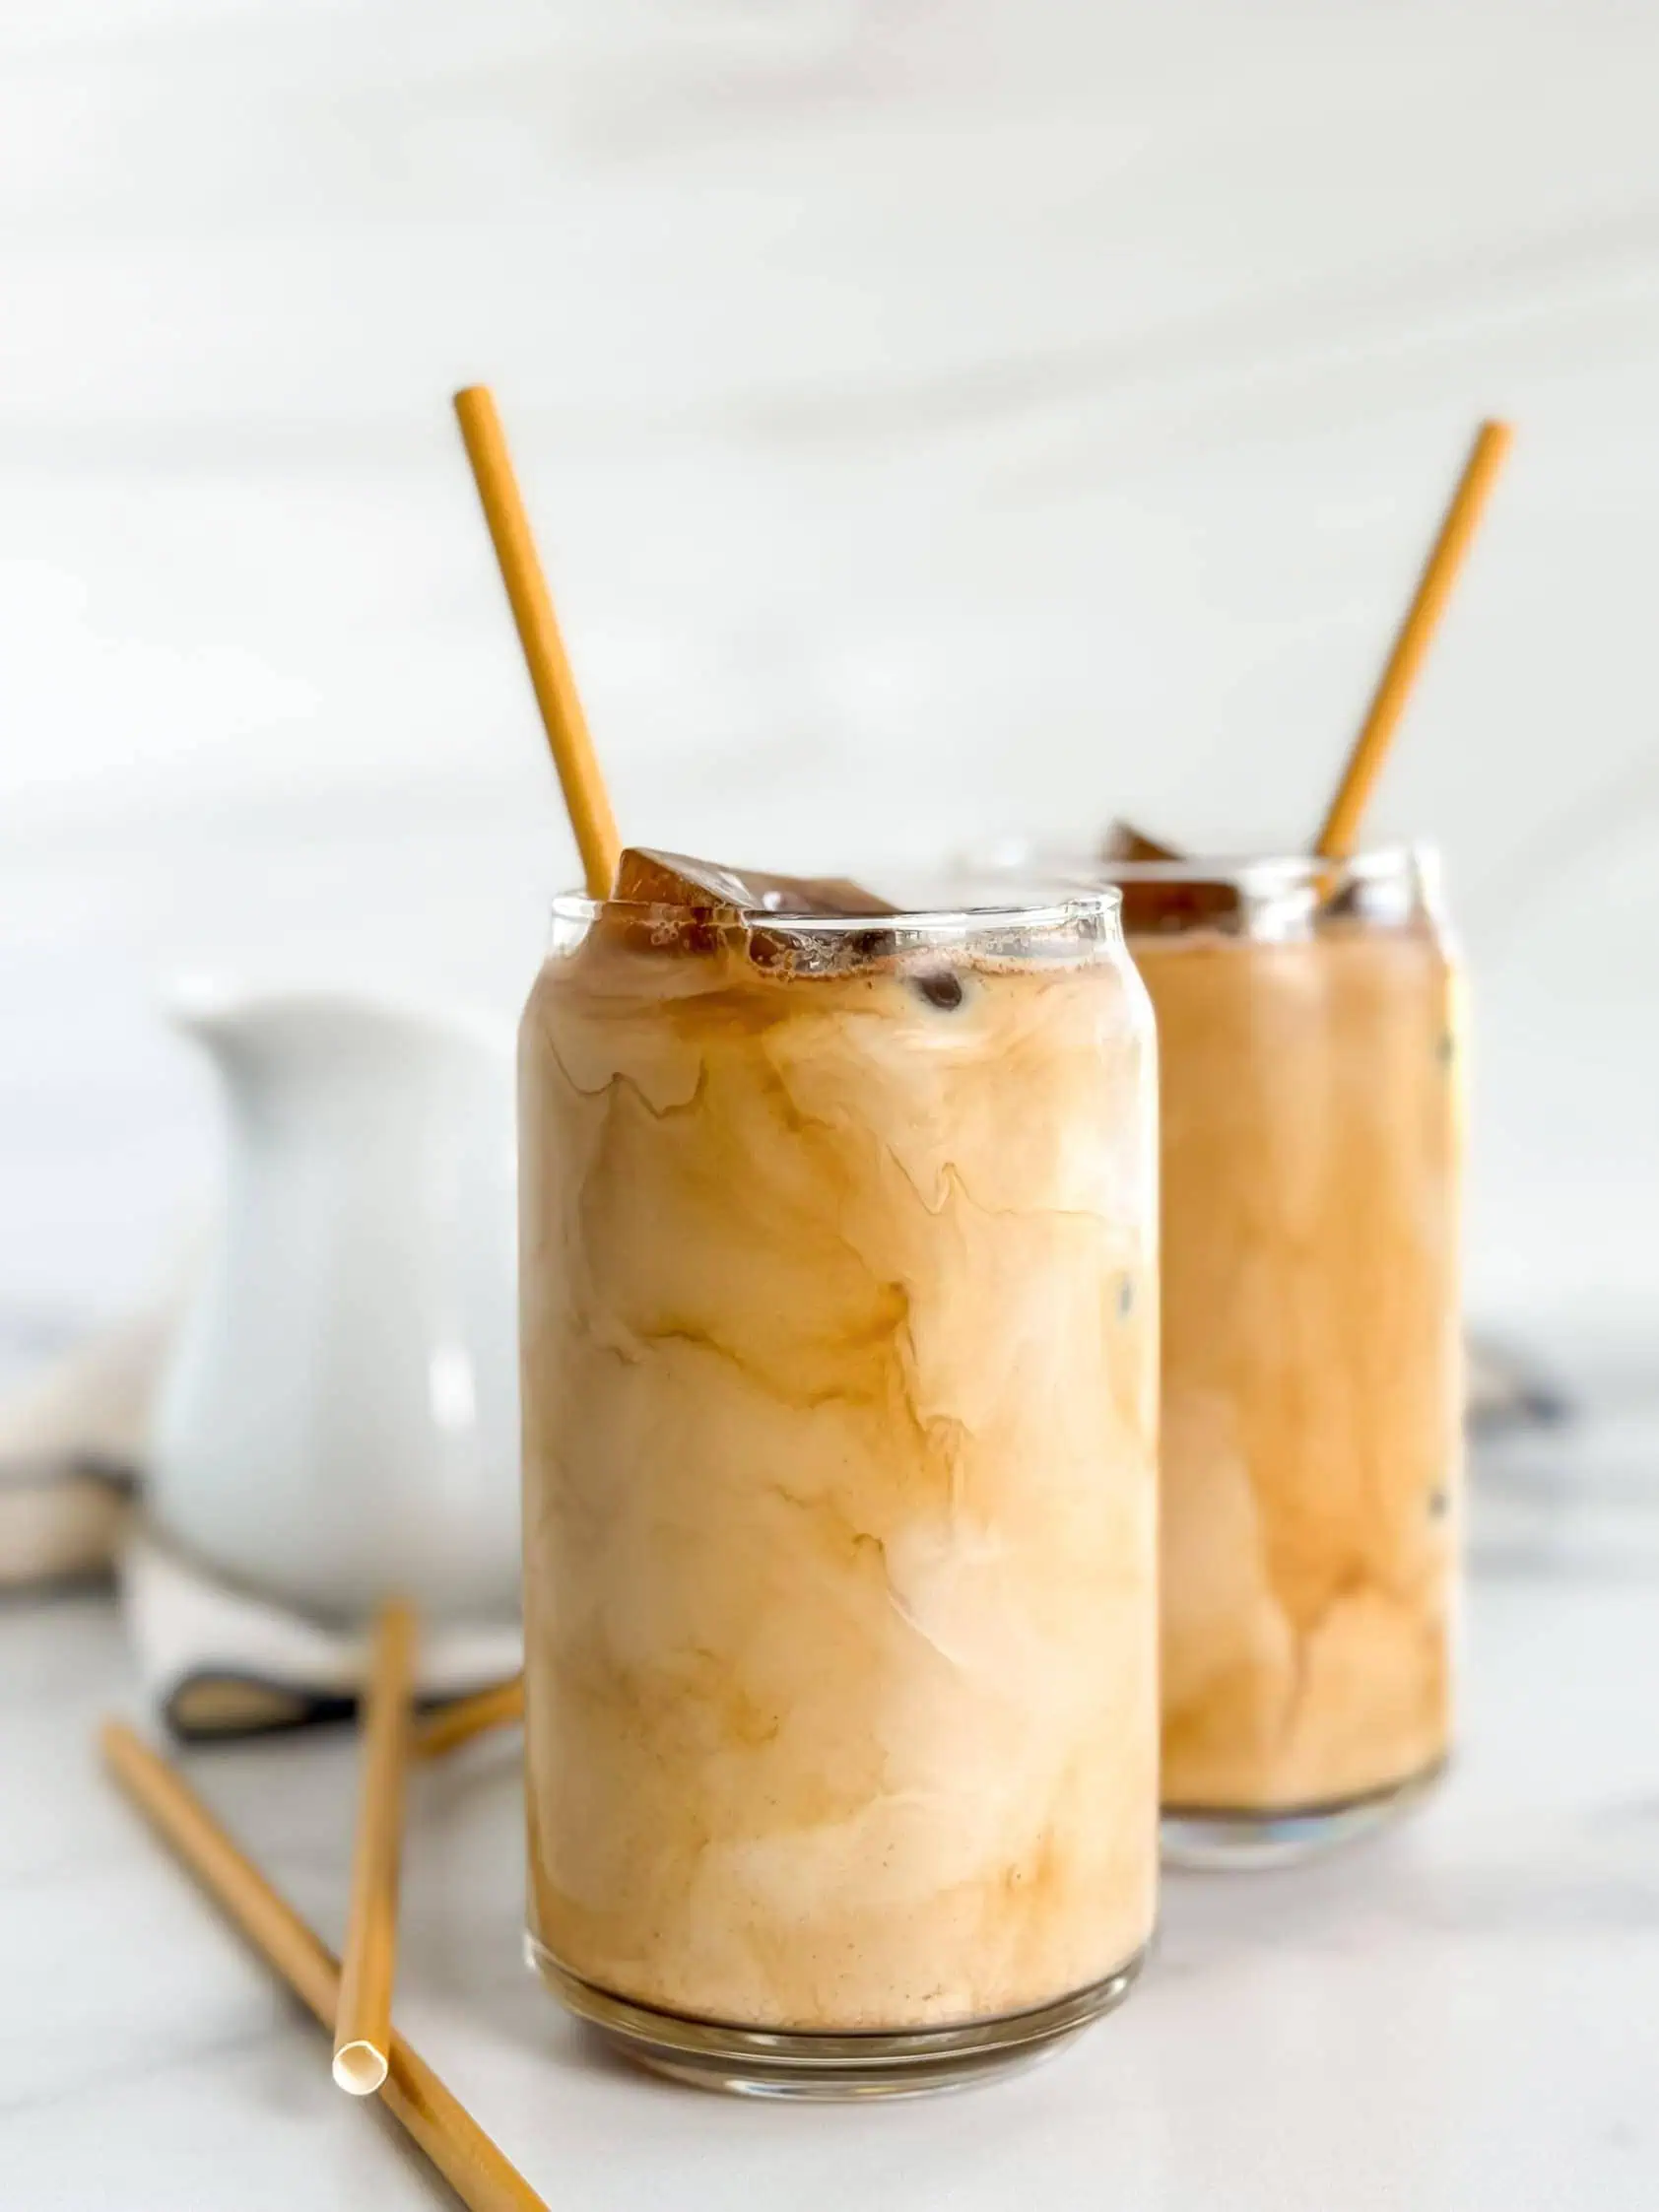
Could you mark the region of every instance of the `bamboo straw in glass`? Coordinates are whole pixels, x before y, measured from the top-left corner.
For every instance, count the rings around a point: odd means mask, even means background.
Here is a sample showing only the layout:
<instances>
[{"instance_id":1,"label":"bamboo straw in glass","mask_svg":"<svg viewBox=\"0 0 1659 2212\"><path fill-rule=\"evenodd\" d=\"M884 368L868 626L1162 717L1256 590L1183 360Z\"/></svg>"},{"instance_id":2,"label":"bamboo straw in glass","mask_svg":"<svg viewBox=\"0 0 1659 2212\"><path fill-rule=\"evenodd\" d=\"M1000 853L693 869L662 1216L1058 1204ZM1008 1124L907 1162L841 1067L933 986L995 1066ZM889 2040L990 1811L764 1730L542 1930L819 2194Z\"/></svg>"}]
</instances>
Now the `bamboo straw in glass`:
<instances>
[{"instance_id":1,"label":"bamboo straw in glass","mask_svg":"<svg viewBox=\"0 0 1659 2212\"><path fill-rule=\"evenodd\" d=\"M1388 748L1447 604L1513 436L1508 425L1490 420L1482 424L1401 626L1312 849L1319 857L1342 858L1353 852L1360 821Z\"/></svg>"},{"instance_id":2,"label":"bamboo straw in glass","mask_svg":"<svg viewBox=\"0 0 1659 2212\"><path fill-rule=\"evenodd\" d=\"M488 386L471 386L455 394L453 402L579 851L588 895L603 900L613 891L619 847L614 817L512 466L500 421Z\"/></svg>"}]
</instances>

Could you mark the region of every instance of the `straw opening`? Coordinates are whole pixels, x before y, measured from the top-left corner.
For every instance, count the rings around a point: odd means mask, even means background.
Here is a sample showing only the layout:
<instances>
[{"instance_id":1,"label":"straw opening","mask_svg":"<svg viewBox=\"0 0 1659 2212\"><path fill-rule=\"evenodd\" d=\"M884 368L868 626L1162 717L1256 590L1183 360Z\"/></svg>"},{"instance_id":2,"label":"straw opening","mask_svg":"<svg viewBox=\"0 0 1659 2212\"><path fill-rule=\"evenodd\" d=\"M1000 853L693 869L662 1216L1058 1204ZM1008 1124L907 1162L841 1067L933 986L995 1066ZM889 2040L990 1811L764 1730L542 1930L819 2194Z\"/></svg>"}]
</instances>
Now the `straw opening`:
<instances>
[{"instance_id":1,"label":"straw opening","mask_svg":"<svg viewBox=\"0 0 1659 2212\"><path fill-rule=\"evenodd\" d=\"M387 2057L368 2041L358 2041L343 2045L334 2052L332 2067L334 2080L341 2089L355 2096L368 2096L378 2091L388 2075Z\"/></svg>"}]
</instances>

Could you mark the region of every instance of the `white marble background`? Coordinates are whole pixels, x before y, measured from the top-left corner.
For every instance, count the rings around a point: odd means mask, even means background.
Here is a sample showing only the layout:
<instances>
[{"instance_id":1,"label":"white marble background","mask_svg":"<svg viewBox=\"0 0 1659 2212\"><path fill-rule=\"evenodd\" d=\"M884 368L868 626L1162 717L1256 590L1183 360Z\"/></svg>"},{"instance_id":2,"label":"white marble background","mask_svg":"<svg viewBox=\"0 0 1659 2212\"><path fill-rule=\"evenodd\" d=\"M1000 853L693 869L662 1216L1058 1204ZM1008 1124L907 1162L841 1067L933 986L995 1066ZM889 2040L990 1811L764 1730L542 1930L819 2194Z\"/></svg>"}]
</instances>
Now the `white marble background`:
<instances>
[{"instance_id":1,"label":"white marble background","mask_svg":"<svg viewBox=\"0 0 1659 2212\"><path fill-rule=\"evenodd\" d=\"M6 0L0 46L0 1319L43 1334L114 1308L151 1281L209 1183L215 1132L205 1080L154 1022L155 993L178 968L377 979L510 1008L538 952L543 902L573 865L446 403L458 381L493 380L509 422L627 833L768 864L808 864L1017 828L1081 833L1120 808L1191 844L1308 835L1476 417L1506 412L1520 441L1377 807L1377 831L1432 834L1445 847L1478 984L1480 1074L1472 1276L1478 1317L1639 1363L1659 1326L1659 674L1651 648L1659 539L1659 10L1618 0Z\"/></svg>"}]
</instances>

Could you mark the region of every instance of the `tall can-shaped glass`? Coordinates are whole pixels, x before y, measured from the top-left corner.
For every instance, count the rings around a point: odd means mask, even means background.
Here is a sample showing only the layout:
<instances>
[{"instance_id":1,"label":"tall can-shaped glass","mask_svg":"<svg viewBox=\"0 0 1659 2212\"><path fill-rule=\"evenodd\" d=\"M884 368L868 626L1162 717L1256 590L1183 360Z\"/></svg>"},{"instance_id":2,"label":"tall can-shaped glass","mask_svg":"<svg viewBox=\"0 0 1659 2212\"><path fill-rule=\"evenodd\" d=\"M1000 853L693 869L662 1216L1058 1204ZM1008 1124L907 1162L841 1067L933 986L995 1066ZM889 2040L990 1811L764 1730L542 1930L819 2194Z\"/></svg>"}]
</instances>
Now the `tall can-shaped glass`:
<instances>
[{"instance_id":1,"label":"tall can-shaped glass","mask_svg":"<svg viewBox=\"0 0 1659 2212\"><path fill-rule=\"evenodd\" d=\"M805 913L564 900L520 1031L529 1952L555 1992L638 2060L709 2086L802 2097L918 2090L1017 2062L1109 2009L1131 1983L1154 1924L1157 1874L1157 1136L1152 1019L1107 889L1047 905L969 911Z\"/></svg>"},{"instance_id":2,"label":"tall can-shaped glass","mask_svg":"<svg viewBox=\"0 0 1659 2212\"><path fill-rule=\"evenodd\" d=\"M1379 1821L1417 1797L1441 1770L1450 1742L1461 1441L1458 1241L1463 1049L1457 984L1429 855L1395 850L1345 861L1172 862L1118 866L1128 940L1157 1011L1161 1063L1162 1252L1162 1784L1166 1855L1210 1863L1292 1856Z\"/></svg>"}]
</instances>

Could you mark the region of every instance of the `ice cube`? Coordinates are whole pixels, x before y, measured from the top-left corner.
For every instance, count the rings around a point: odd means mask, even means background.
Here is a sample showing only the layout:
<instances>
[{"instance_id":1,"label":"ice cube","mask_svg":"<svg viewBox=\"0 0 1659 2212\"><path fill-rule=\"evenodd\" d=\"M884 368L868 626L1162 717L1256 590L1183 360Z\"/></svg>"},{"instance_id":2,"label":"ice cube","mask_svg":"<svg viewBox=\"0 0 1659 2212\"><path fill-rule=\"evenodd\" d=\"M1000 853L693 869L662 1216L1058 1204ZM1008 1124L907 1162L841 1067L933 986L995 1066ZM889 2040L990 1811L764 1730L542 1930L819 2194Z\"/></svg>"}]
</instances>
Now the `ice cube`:
<instances>
[{"instance_id":1,"label":"ice cube","mask_svg":"<svg viewBox=\"0 0 1659 2212\"><path fill-rule=\"evenodd\" d=\"M917 972L909 977L913 989L928 1005L942 1012L953 1012L961 1008L964 999L964 988L961 977L950 968L934 968Z\"/></svg>"},{"instance_id":2,"label":"ice cube","mask_svg":"<svg viewBox=\"0 0 1659 2212\"><path fill-rule=\"evenodd\" d=\"M1240 906L1237 886L1223 879L1166 881L1153 880L1122 881L1122 924L1129 934L1170 933L1207 924L1225 928L1235 922Z\"/></svg>"},{"instance_id":3,"label":"ice cube","mask_svg":"<svg viewBox=\"0 0 1659 2212\"><path fill-rule=\"evenodd\" d=\"M1098 857L1108 862L1177 861L1181 856L1177 851L1146 836L1126 821L1115 819L1109 825L1100 841Z\"/></svg>"},{"instance_id":4,"label":"ice cube","mask_svg":"<svg viewBox=\"0 0 1659 2212\"><path fill-rule=\"evenodd\" d=\"M711 909L738 911L750 903L741 880L725 868L686 856L630 846L620 853L612 896L619 902L707 911Z\"/></svg>"},{"instance_id":5,"label":"ice cube","mask_svg":"<svg viewBox=\"0 0 1659 2212\"><path fill-rule=\"evenodd\" d=\"M850 915L888 915L897 909L851 880L838 878L807 879L731 868L697 858L645 848L626 848L619 858L614 897L621 901L741 913Z\"/></svg>"},{"instance_id":6,"label":"ice cube","mask_svg":"<svg viewBox=\"0 0 1659 2212\"><path fill-rule=\"evenodd\" d=\"M1235 916L1239 908L1236 888L1225 881L1138 879L1121 879L1123 927L1131 933L1170 932ZM1125 821L1112 821L1100 841L1099 856L1109 872L1114 864L1179 863L1182 857L1176 850L1149 838Z\"/></svg>"},{"instance_id":7,"label":"ice cube","mask_svg":"<svg viewBox=\"0 0 1659 2212\"><path fill-rule=\"evenodd\" d=\"M847 878L803 879L733 868L685 855L646 848L625 848L619 859L613 896L619 902L658 908L648 927L653 945L708 953L719 943L721 930L747 925L748 956L759 967L809 972L858 965L892 951L890 932L852 932L813 946L797 931L767 930L759 918L885 916L898 909Z\"/></svg>"}]
</instances>

